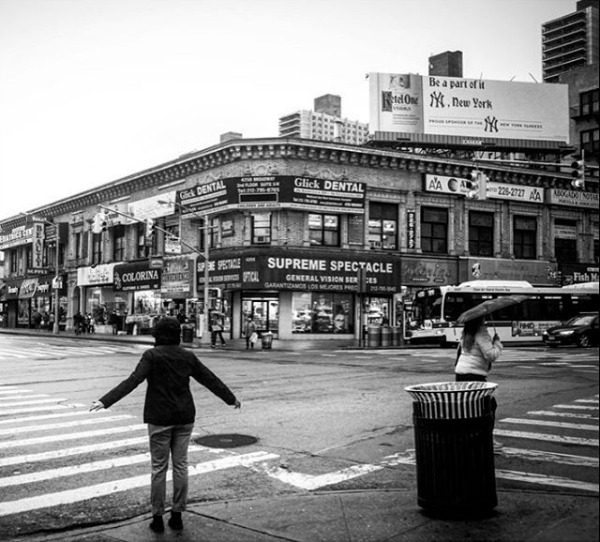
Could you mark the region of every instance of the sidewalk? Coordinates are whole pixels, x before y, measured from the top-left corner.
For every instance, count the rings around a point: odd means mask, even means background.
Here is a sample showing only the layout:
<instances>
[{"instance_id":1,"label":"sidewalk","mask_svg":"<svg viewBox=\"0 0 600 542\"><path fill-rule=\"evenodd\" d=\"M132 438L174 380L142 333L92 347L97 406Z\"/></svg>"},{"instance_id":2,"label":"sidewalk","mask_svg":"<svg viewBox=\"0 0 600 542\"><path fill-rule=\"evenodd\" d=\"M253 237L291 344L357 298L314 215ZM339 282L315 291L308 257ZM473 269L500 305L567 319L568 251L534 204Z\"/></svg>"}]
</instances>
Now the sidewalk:
<instances>
[{"instance_id":1,"label":"sidewalk","mask_svg":"<svg viewBox=\"0 0 600 542\"><path fill-rule=\"evenodd\" d=\"M301 494L283 497L196 504L191 504L183 515L184 531L174 532L165 524L165 534L155 534L149 528L150 515L140 516L124 522L36 537L12 539L31 542L146 542L154 540L188 542L423 542L462 541L587 542L598 540L598 497L577 497L546 492L498 491L498 506L490 517L481 519L449 520L430 517L418 507L415 487L402 490L332 491ZM414 479L401 481L413 487Z\"/></svg>"}]
</instances>

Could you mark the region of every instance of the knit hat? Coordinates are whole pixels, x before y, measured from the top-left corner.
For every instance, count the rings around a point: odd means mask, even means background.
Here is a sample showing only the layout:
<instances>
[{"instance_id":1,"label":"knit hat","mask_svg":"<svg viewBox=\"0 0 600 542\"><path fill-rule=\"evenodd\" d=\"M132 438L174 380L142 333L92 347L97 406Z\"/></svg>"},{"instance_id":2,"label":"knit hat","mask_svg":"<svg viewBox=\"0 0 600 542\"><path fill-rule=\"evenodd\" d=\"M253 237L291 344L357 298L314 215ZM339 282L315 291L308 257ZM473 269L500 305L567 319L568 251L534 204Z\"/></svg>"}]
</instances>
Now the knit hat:
<instances>
[{"instance_id":1,"label":"knit hat","mask_svg":"<svg viewBox=\"0 0 600 542\"><path fill-rule=\"evenodd\" d=\"M157 345L180 344L181 328L179 321L173 317L164 317L156 323L152 331L153 336Z\"/></svg>"}]
</instances>

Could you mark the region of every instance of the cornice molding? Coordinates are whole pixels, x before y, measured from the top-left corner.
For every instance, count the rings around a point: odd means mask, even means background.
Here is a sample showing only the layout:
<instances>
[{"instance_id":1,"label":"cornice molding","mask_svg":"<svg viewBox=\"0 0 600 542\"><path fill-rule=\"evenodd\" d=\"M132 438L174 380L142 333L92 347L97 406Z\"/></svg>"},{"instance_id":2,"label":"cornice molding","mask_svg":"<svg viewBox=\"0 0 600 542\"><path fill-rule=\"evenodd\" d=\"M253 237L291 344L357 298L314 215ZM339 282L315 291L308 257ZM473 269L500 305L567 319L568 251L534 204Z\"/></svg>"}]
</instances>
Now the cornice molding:
<instances>
[{"instance_id":1,"label":"cornice molding","mask_svg":"<svg viewBox=\"0 0 600 542\"><path fill-rule=\"evenodd\" d=\"M459 177L464 177L477 164L471 160L410 153L403 151L357 146L331 142L286 138L232 140L203 150L185 154L174 160L50 204L28 212L50 217L75 211L140 191L153 188L222 166L238 162L258 160L295 160L309 162L317 162L348 167L365 167L375 169L396 170ZM571 176L550 171L511 167L504 165L491 165L487 163L477 165L492 181L513 184L535 185L544 188L556 188L571 189ZM25 220L18 215L2 222L8 226ZM589 191L598 192L598 183L589 184Z\"/></svg>"}]
</instances>

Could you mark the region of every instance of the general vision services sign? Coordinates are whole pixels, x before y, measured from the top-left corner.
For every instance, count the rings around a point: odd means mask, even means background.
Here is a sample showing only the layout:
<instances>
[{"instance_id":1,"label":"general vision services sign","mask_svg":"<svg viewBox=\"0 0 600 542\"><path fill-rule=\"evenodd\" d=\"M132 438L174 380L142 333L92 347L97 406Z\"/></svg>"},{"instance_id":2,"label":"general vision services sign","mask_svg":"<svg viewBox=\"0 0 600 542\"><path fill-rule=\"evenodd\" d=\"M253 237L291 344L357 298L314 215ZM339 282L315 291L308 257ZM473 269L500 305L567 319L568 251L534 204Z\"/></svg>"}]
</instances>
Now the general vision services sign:
<instances>
[{"instance_id":1,"label":"general vision services sign","mask_svg":"<svg viewBox=\"0 0 600 542\"><path fill-rule=\"evenodd\" d=\"M356 181L323 179L310 177L288 176L249 176L219 179L197 185L177 192L177 203L182 204L182 214L209 214L234 209L253 209L294 208L324 212L364 214L366 189L366 183Z\"/></svg>"}]
</instances>

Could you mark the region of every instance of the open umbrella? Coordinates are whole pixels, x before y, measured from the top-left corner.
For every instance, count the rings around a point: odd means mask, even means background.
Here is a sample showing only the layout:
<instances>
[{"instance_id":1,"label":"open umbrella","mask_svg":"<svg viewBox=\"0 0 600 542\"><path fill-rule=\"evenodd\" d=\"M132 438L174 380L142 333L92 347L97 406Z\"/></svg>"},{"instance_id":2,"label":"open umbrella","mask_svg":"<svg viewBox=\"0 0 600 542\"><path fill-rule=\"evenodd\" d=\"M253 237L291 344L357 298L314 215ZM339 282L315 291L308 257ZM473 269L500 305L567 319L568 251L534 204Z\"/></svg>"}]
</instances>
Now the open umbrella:
<instances>
[{"instance_id":1,"label":"open umbrella","mask_svg":"<svg viewBox=\"0 0 600 542\"><path fill-rule=\"evenodd\" d=\"M484 301L478 305L462 313L457 319L457 324L462 325L471 320L482 317L507 307L521 303L530 297L526 295L507 295Z\"/></svg>"}]
</instances>

